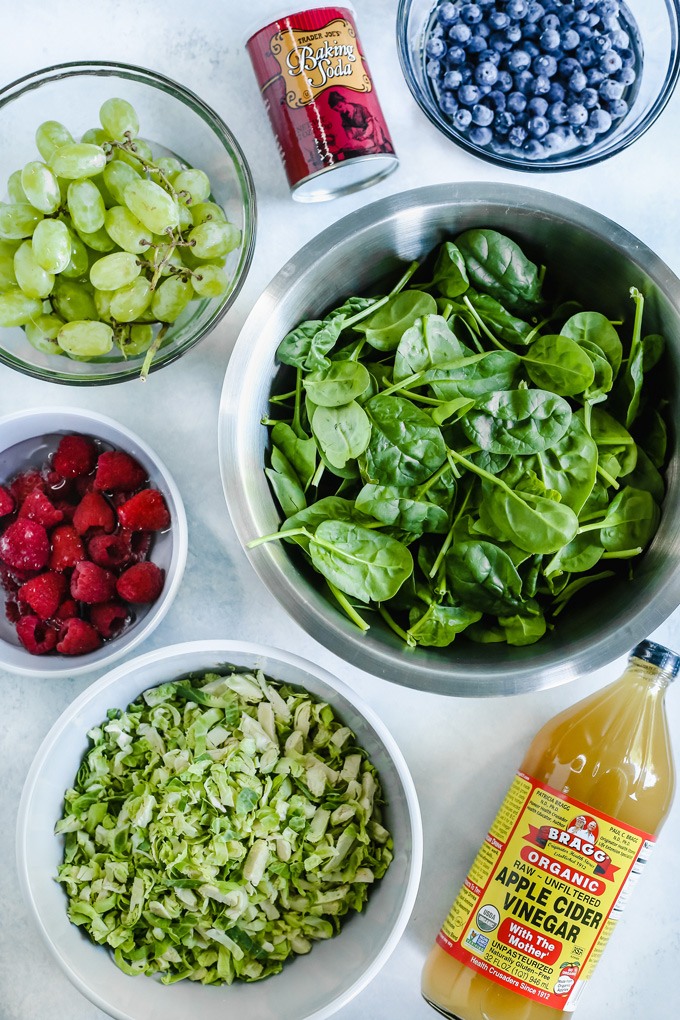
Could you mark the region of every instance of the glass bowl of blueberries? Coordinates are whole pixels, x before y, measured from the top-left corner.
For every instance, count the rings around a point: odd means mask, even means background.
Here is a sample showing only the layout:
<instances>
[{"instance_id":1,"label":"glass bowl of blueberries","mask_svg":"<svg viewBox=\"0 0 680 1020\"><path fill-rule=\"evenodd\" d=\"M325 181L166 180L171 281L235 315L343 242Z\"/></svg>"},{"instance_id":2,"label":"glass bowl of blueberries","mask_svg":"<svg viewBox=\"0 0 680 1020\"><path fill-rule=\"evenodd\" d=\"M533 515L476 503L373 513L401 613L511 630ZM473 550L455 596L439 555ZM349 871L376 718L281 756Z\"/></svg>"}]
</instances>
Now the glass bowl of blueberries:
<instances>
[{"instance_id":1,"label":"glass bowl of blueberries","mask_svg":"<svg viewBox=\"0 0 680 1020\"><path fill-rule=\"evenodd\" d=\"M397 30L399 56L406 81L417 102L435 126L467 151L498 165L528 171L555 171L587 166L608 158L631 144L651 126L669 101L680 72L679 36L680 0L506 0L399 0Z\"/></svg>"}]
</instances>

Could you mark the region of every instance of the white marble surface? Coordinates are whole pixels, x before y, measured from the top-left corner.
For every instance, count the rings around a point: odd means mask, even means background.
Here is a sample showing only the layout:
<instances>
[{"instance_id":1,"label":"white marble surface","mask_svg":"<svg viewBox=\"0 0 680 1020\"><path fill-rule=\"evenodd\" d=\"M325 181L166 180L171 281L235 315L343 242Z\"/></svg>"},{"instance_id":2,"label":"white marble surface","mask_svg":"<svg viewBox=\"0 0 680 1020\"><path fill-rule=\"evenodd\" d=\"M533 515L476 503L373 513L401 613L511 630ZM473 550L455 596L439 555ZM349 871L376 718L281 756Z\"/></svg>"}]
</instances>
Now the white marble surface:
<instances>
[{"instance_id":1,"label":"white marble surface","mask_svg":"<svg viewBox=\"0 0 680 1020\"><path fill-rule=\"evenodd\" d=\"M165 621L141 650L191 638L242 637L287 648L319 662L357 688L379 712L404 750L420 795L425 829L425 867L419 900L403 940L376 981L338 1014L339 1020L430 1020L434 1015L419 997L419 974L425 956L531 735L553 714L619 674L622 661L566 687L503 701L454 700L407 691L363 674L335 658L297 628L259 582L237 542L227 515L218 474L216 428L220 388L230 349L255 298L284 261L315 233L346 213L391 193L429 183L486 179L528 184L583 201L624 224L680 273L677 167L680 160L680 93L645 138L623 154L599 166L573 174L527 176L493 168L455 149L425 120L403 82L394 47L395 0L354 0L360 32L402 164L396 174L367 191L316 207L292 203L242 42L243 31L258 14L270 11L266 0L205 0L196 6L177 0L59 0L28 0L8 10L12 29L3 40L0 74L3 83L51 63L92 58L136 63L159 71L193 88L224 117L240 141L253 171L259 204L258 240L251 273L234 308L213 334L181 360L153 377L145 389L137 382L85 391L39 383L0 368L0 413L47 404L95 408L122 420L154 446L173 472L186 501L190 532L189 562L180 594ZM89 679L43 682L0 673L0 861L0 1020L103 1020L104 1015L73 988L46 951L20 897L13 863L15 818L23 780L36 749L55 719ZM680 951L680 926L674 868L680 836L680 809L670 818L654 858L578 1012L579 1020L599 1020L614 1013L665 1020L678 1012L677 962ZM656 633L655 638L680 649L680 612ZM668 707L672 731L680 737L680 689L671 690Z\"/></svg>"}]
</instances>

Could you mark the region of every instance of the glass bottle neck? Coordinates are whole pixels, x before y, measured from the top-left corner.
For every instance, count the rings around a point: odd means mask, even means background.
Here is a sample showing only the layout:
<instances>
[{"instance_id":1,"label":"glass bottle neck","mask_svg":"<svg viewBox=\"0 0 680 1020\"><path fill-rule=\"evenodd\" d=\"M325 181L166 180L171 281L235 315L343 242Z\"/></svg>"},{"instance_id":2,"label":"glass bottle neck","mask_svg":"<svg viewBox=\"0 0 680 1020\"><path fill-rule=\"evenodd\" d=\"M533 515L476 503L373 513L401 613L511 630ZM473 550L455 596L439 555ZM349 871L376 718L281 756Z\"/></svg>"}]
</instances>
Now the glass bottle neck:
<instances>
[{"instance_id":1,"label":"glass bottle neck","mask_svg":"<svg viewBox=\"0 0 680 1020\"><path fill-rule=\"evenodd\" d=\"M621 679L626 681L630 681L663 694L675 678L672 674L661 669L657 666L633 656L629 661L627 668Z\"/></svg>"}]
</instances>

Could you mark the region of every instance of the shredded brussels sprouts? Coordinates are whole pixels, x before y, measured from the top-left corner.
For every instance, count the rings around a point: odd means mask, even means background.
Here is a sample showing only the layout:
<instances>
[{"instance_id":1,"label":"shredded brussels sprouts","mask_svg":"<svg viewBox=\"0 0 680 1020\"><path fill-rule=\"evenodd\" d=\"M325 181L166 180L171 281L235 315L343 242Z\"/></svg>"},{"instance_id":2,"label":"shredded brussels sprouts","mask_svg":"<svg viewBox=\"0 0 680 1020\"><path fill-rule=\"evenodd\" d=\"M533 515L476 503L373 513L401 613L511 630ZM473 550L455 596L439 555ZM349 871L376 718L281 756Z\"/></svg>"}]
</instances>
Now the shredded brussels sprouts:
<instances>
[{"instance_id":1,"label":"shredded brussels sprouts","mask_svg":"<svg viewBox=\"0 0 680 1020\"><path fill-rule=\"evenodd\" d=\"M117 965L129 975L158 973L166 984L186 978L208 984L257 980L280 971L289 956L309 952L314 941L335 935L349 909L362 910L371 884L383 876L392 858L392 838L381 822L381 789L375 769L328 704L314 700L305 689L275 683L260 673L232 673L224 676L213 674L170 682L146 691L124 710L109 710L107 721L89 731L92 744L65 799L64 814L54 830L65 837L65 849L57 880L67 888L69 920L83 927L95 942L112 947Z\"/></svg>"}]
</instances>

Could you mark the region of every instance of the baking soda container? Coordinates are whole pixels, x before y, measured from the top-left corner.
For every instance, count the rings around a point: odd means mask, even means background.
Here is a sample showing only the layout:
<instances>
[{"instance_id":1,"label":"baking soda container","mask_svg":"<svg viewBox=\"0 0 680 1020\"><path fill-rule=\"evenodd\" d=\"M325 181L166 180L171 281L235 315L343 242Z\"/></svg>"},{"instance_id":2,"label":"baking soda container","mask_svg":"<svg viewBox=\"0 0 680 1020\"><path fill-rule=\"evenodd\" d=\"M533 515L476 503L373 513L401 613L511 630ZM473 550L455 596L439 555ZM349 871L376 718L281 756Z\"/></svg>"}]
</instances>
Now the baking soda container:
<instances>
[{"instance_id":1,"label":"baking soda container","mask_svg":"<svg viewBox=\"0 0 680 1020\"><path fill-rule=\"evenodd\" d=\"M361 189L380 180L396 169L398 162L356 30L353 11L344 7L303 6L303 10L277 18L250 36L246 43L294 198L306 202L322 201Z\"/></svg>"},{"instance_id":2,"label":"baking soda container","mask_svg":"<svg viewBox=\"0 0 680 1020\"><path fill-rule=\"evenodd\" d=\"M422 975L422 994L442 1015L459 1020L552 1020L571 1015L645 865L669 810L674 793L674 772L664 705L665 689L679 671L680 656L645 640L635 648L622 678L550 720L534 739L427 960Z\"/></svg>"}]
</instances>

